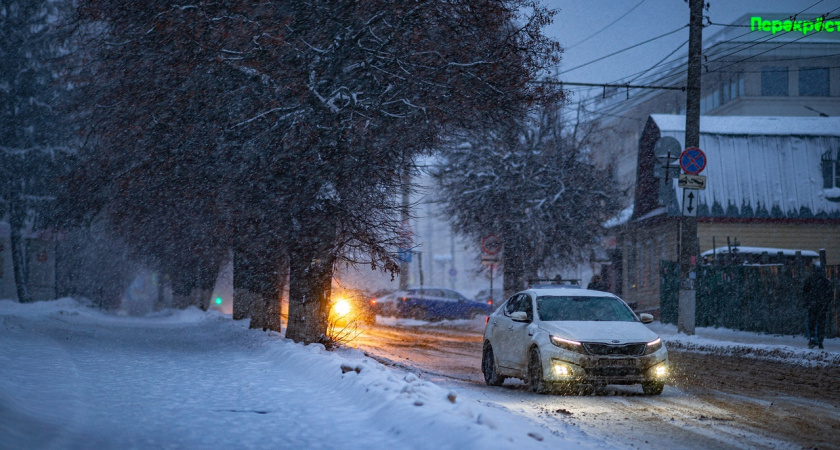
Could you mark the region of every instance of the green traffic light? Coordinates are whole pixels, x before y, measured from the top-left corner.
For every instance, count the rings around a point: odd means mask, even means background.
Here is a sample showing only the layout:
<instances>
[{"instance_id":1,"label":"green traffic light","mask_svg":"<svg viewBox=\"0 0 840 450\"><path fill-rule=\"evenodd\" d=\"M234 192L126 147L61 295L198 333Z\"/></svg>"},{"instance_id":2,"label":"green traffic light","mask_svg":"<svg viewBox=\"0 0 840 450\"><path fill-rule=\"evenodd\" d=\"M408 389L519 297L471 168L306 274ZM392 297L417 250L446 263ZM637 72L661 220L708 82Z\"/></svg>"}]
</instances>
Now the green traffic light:
<instances>
[{"instance_id":1,"label":"green traffic light","mask_svg":"<svg viewBox=\"0 0 840 450\"><path fill-rule=\"evenodd\" d=\"M217 305L221 305L223 302L222 298L221 297L217 297L215 300L215 302Z\"/></svg>"}]
</instances>

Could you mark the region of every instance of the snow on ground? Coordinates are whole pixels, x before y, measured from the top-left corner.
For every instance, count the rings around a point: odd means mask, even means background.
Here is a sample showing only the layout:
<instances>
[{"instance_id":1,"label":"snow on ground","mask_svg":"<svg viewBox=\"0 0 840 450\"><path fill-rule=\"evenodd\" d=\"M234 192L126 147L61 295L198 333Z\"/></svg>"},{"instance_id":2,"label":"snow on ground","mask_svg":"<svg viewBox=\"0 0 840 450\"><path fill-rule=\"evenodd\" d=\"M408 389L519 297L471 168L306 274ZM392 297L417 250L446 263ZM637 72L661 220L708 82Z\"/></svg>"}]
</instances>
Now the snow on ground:
<instances>
[{"instance_id":1,"label":"snow on ground","mask_svg":"<svg viewBox=\"0 0 840 450\"><path fill-rule=\"evenodd\" d=\"M0 448L328 448L551 448L604 447L602 439L587 435L572 425L558 424L553 432L514 410L517 406L487 401L481 394L456 386L442 387L413 373L388 368L352 348L328 353L321 345L298 345L277 334L247 329L247 321L235 321L217 312L165 310L141 318L107 314L68 298L55 301L26 304L0 300ZM827 339L825 351L806 349L804 337L769 335L699 327L695 336L680 335L672 325L651 324L671 348L779 360L800 364L837 364L840 360L840 339ZM382 318L386 325L482 331L484 319L429 322Z\"/></svg>"},{"instance_id":2,"label":"snow on ground","mask_svg":"<svg viewBox=\"0 0 840 450\"><path fill-rule=\"evenodd\" d=\"M109 315L70 299L25 304L0 300L0 448L427 448L456 448L460 449L590 447L573 428L568 434L577 437L570 442L499 406L483 402L456 389L445 389L414 374L391 370L353 349L327 353L321 345L302 346L273 333L247 329L247 321L235 321L217 312L167 310L139 318Z\"/></svg>"},{"instance_id":3,"label":"snow on ground","mask_svg":"<svg viewBox=\"0 0 840 450\"><path fill-rule=\"evenodd\" d=\"M655 322L647 326L660 335L668 348L707 353L771 360L806 366L813 365L840 365L840 338L824 339L824 349L807 349L807 339L803 336L774 335L719 328L697 328L692 336L678 333L676 325Z\"/></svg>"},{"instance_id":4,"label":"snow on ground","mask_svg":"<svg viewBox=\"0 0 840 450\"><path fill-rule=\"evenodd\" d=\"M466 331L473 331L483 333L486 323L486 316L482 316L471 319L443 320L439 321L426 321L414 319L376 316L376 324L399 327L433 329L456 329Z\"/></svg>"}]
</instances>

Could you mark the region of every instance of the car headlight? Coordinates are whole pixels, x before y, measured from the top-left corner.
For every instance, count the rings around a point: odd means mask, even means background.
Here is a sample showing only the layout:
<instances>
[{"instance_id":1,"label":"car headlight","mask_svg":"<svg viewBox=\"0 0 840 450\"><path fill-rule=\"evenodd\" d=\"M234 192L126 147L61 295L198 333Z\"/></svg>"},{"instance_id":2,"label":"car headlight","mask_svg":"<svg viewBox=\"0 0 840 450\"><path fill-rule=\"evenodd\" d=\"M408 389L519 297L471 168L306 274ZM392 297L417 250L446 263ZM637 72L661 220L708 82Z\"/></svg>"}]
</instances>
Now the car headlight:
<instances>
[{"instance_id":1,"label":"car headlight","mask_svg":"<svg viewBox=\"0 0 840 450\"><path fill-rule=\"evenodd\" d=\"M567 339L561 338L557 336L551 335L550 338L551 343L556 346L567 350L579 353L586 353L581 343L579 342Z\"/></svg>"},{"instance_id":2,"label":"car headlight","mask_svg":"<svg viewBox=\"0 0 840 450\"><path fill-rule=\"evenodd\" d=\"M351 309L352 309L350 303L346 300L343 299L338 301L334 304L333 308L338 317L342 317L350 313Z\"/></svg>"},{"instance_id":3,"label":"car headlight","mask_svg":"<svg viewBox=\"0 0 840 450\"><path fill-rule=\"evenodd\" d=\"M667 378L669 374L669 370L668 365L664 362L656 365L649 370L649 375L656 379L663 380Z\"/></svg>"},{"instance_id":4,"label":"car headlight","mask_svg":"<svg viewBox=\"0 0 840 450\"><path fill-rule=\"evenodd\" d=\"M653 341L647 343L645 348L644 355L652 354L653 353L657 351L661 348L662 348L662 343L661 338L658 338Z\"/></svg>"}]
</instances>

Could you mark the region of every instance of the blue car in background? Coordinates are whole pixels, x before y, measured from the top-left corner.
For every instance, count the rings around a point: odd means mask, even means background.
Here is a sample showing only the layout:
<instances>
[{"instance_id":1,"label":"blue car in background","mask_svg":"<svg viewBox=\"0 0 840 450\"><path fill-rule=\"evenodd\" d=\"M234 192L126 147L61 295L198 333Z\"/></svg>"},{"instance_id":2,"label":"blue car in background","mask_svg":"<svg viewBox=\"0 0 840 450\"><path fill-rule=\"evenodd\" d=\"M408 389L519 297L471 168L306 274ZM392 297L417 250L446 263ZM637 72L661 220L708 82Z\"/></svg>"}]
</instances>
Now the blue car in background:
<instances>
[{"instance_id":1,"label":"blue car in background","mask_svg":"<svg viewBox=\"0 0 840 450\"><path fill-rule=\"evenodd\" d=\"M401 297L395 300L396 313L397 317L404 317L422 320L465 319L489 315L492 311L492 305L486 302L469 299L455 290L437 287L422 287L420 288L409 288L403 292Z\"/></svg>"}]
</instances>

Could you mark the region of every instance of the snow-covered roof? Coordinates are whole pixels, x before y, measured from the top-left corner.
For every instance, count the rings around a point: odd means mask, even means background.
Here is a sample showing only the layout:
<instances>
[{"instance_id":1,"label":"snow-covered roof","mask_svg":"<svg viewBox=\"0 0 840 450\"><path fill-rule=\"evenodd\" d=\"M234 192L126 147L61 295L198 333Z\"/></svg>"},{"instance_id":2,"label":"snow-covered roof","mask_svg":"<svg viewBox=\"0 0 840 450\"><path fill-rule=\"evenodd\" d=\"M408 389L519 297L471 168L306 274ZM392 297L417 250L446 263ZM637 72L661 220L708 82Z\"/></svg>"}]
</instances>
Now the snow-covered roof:
<instances>
[{"instance_id":1,"label":"snow-covered roof","mask_svg":"<svg viewBox=\"0 0 840 450\"><path fill-rule=\"evenodd\" d=\"M782 117L760 116L701 116L700 128L701 134L733 135L750 136L830 136L835 137L840 136L840 117ZM652 114L651 117L656 123L662 133L685 133L685 115Z\"/></svg>"},{"instance_id":2,"label":"snow-covered roof","mask_svg":"<svg viewBox=\"0 0 840 450\"><path fill-rule=\"evenodd\" d=\"M733 247L733 253L750 254L757 254L759 255L765 252L769 255L776 255L780 252L786 256L795 256L797 252L801 252L802 257L819 257L818 252L807 250L784 249L778 248L756 247L736 246L738 247ZM714 254L722 254L729 253L729 247L719 247L714 249L703 252L700 256L710 256Z\"/></svg>"},{"instance_id":3,"label":"snow-covered roof","mask_svg":"<svg viewBox=\"0 0 840 450\"><path fill-rule=\"evenodd\" d=\"M621 211L614 217L606 221L603 225L604 228L610 228L625 224L633 215L634 205L632 204Z\"/></svg>"},{"instance_id":4,"label":"snow-covered roof","mask_svg":"<svg viewBox=\"0 0 840 450\"><path fill-rule=\"evenodd\" d=\"M822 171L822 158L829 150L834 158L840 150L840 118L806 117L774 117L700 116L700 148L706 155L707 164L701 175L707 176L706 189L698 191L699 215L704 211L713 216L723 215L720 210L714 212L715 205L725 211L739 209L738 217L805 217L808 211L812 215L824 214L833 217L840 213L840 204L834 193L835 189L825 189ZM661 137L672 136L684 147L685 116L656 114L649 116L658 128ZM673 179L672 186L678 193L677 180ZM681 195L677 195L677 204L682 201Z\"/></svg>"}]
</instances>

